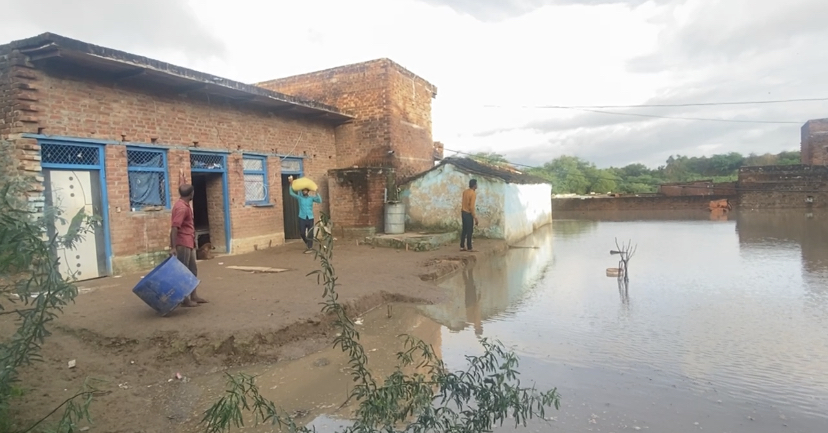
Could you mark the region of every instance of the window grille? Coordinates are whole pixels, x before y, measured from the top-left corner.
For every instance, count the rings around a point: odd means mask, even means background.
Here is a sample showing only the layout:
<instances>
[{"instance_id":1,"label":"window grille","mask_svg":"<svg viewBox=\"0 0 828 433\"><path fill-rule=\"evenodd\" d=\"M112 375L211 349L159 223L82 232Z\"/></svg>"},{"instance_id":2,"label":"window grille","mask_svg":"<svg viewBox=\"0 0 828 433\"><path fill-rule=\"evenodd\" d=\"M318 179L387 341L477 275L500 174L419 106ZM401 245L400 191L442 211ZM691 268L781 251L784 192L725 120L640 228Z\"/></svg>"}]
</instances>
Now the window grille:
<instances>
[{"instance_id":1,"label":"window grille","mask_svg":"<svg viewBox=\"0 0 828 433\"><path fill-rule=\"evenodd\" d=\"M225 162L224 156L220 154L198 153L190 153L190 158L191 168L194 170L210 170L221 171L226 167L224 166Z\"/></svg>"},{"instance_id":2,"label":"window grille","mask_svg":"<svg viewBox=\"0 0 828 433\"><path fill-rule=\"evenodd\" d=\"M101 165L99 150L98 146L86 146L50 143L45 143L41 145L41 159L43 164L77 165L86 166L97 166Z\"/></svg>"},{"instance_id":3,"label":"window grille","mask_svg":"<svg viewBox=\"0 0 828 433\"><path fill-rule=\"evenodd\" d=\"M245 199L247 204L263 204L268 202L267 184L266 157L244 155L243 158L243 169L245 192Z\"/></svg>"},{"instance_id":4,"label":"window grille","mask_svg":"<svg viewBox=\"0 0 828 433\"><path fill-rule=\"evenodd\" d=\"M130 200L130 205L133 211L137 211L147 207L159 206L168 207L167 181L168 177L166 154L165 150L127 148L128 176Z\"/></svg>"}]
</instances>

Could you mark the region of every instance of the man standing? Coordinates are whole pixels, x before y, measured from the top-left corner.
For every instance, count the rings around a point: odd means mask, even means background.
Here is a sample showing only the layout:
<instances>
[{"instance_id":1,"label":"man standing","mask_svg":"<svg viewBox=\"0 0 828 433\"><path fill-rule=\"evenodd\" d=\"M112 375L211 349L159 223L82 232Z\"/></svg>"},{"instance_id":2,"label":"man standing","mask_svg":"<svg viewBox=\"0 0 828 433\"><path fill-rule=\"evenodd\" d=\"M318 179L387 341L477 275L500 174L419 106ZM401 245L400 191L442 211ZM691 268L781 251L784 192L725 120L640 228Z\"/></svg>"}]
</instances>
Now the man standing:
<instances>
[{"instance_id":1,"label":"man standing","mask_svg":"<svg viewBox=\"0 0 828 433\"><path fill-rule=\"evenodd\" d=\"M300 234L307 247L304 253L307 254L312 253L313 243L313 228L314 224L313 203L322 203L321 197L317 194L310 195L310 189L303 189L301 194L297 194L291 186L289 189L289 193L298 200L299 210L299 224ZM289 178L292 186L294 180L291 175Z\"/></svg>"},{"instance_id":2,"label":"man standing","mask_svg":"<svg viewBox=\"0 0 828 433\"><path fill-rule=\"evenodd\" d=\"M194 195L194 189L192 185L186 184L180 184L179 189L180 199L174 204L171 214L170 255L175 257L182 263L197 277L197 271L195 245L194 215L190 204ZM198 297L196 289L181 304L186 307L195 307L208 301L202 298Z\"/></svg>"},{"instance_id":3,"label":"man standing","mask_svg":"<svg viewBox=\"0 0 828 433\"><path fill-rule=\"evenodd\" d=\"M469 188L463 192L462 199L461 215L462 221L462 228L460 246L460 251L476 252L472 246L472 237L474 226L478 225L478 221L475 210L476 204L476 198L477 180L472 178L469 182Z\"/></svg>"}]
</instances>

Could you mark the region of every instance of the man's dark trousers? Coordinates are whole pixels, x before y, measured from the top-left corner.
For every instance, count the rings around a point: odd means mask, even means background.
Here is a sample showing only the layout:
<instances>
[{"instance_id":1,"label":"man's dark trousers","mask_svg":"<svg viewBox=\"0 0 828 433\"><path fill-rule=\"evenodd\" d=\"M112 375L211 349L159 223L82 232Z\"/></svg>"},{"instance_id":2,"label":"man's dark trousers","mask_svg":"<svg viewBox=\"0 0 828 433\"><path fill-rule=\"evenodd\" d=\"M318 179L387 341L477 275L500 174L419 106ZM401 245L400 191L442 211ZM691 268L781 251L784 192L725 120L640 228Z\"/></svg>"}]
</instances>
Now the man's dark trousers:
<instances>
[{"instance_id":1,"label":"man's dark trousers","mask_svg":"<svg viewBox=\"0 0 828 433\"><path fill-rule=\"evenodd\" d=\"M462 228L460 244L461 249L465 249L472 250L472 237L474 225L474 218L471 213L465 212L461 212L462 222Z\"/></svg>"},{"instance_id":2,"label":"man's dark trousers","mask_svg":"<svg viewBox=\"0 0 828 433\"><path fill-rule=\"evenodd\" d=\"M301 237L305 243L308 249L313 249L313 234L314 219L309 219L299 218L299 225Z\"/></svg>"}]
</instances>

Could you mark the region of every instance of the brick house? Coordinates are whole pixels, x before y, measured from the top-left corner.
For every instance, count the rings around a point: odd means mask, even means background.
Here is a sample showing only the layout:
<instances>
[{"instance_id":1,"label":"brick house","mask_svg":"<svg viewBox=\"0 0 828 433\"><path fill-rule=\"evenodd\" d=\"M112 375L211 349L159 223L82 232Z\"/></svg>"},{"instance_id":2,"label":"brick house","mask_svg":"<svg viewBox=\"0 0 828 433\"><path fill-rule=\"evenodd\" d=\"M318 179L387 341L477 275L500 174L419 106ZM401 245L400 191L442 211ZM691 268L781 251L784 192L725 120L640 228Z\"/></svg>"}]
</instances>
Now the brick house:
<instances>
[{"instance_id":1,"label":"brick house","mask_svg":"<svg viewBox=\"0 0 828 433\"><path fill-rule=\"evenodd\" d=\"M100 217L99 227L73 251L60 251L65 273L85 279L154 267L167 253L171 204L177 199L177 186L184 180L197 188L193 205L200 243L210 242L217 251L238 254L282 244L288 239L298 238L296 202L287 195L287 176L308 176L318 183L323 202L318 211L329 212L341 236L380 229L385 186L433 167L435 150L431 135L431 101L436 95L436 87L386 58L253 85L246 84L48 33L0 46L0 143L19 160L18 171L36 178L29 199L33 206L58 205L71 215L81 210Z\"/></svg>"}]
</instances>

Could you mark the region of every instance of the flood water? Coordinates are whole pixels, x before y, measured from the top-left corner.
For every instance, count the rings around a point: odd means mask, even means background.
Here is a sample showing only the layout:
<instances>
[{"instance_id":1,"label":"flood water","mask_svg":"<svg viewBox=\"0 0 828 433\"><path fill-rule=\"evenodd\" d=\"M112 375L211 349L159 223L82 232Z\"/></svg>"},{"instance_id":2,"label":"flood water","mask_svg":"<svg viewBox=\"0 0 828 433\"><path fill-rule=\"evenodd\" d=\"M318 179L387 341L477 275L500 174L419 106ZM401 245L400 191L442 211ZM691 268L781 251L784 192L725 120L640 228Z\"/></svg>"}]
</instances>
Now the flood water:
<instances>
[{"instance_id":1,"label":"flood water","mask_svg":"<svg viewBox=\"0 0 828 433\"><path fill-rule=\"evenodd\" d=\"M522 384L535 383L541 390L557 387L562 396L561 411L550 410L547 420L530 421L527 432L740 432L763 433L828 431L828 215L791 212L733 214L713 222L708 214L606 215L606 220L557 220L506 253L486 259L440 283L450 296L445 304L415 307L395 306L390 319L383 307L365 316L360 331L377 377L392 372L399 333L411 333L432 344L451 369L464 369L466 355L481 353L480 336L500 340L519 355ZM286 410L310 409L306 422L323 431L332 431L349 413L340 407L350 387L344 355L335 348L310 357L253 371L264 394ZM631 261L628 290L621 290L616 278L606 276L606 269L617 265L617 257L609 254L617 239L633 241L639 248ZM223 388L223 378L216 377L202 384L211 398ZM504 426L497 431L513 431L513 425ZM250 431L276 431L265 427Z\"/></svg>"},{"instance_id":2,"label":"flood water","mask_svg":"<svg viewBox=\"0 0 828 433\"><path fill-rule=\"evenodd\" d=\"M828 432L828 215L811 215L801 212L731 214L726 222L684 218L679 214L649 220L559 220L523 243L538 249L514 249L442 283L453 295L454 302L422 308L423 313L445 326L440 337L445 362L461 368L464 355L478 352L477 336L499 339L521 356L523 381L534 381L542 388L558 387L564 403L552 422L533 422L529 431L610 432L640 429L661 432ZM617 266L617 257L609 254L617 238L638 244L638 252L630 262L630 280L626 297L615 278L606 277L606 268Z\"/></svg>"}]
</instances>

